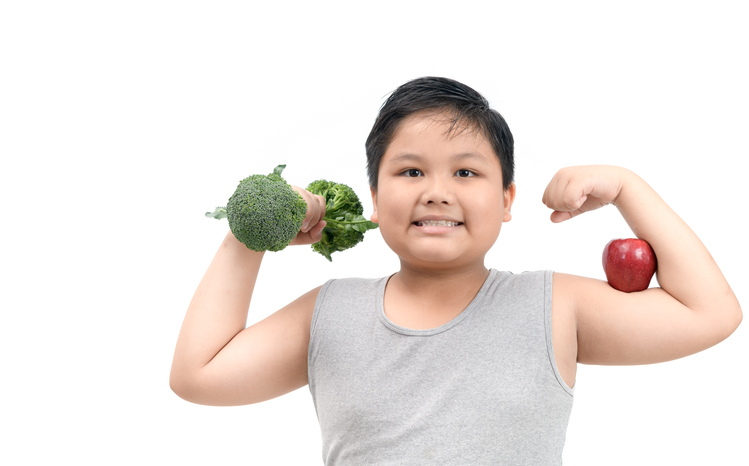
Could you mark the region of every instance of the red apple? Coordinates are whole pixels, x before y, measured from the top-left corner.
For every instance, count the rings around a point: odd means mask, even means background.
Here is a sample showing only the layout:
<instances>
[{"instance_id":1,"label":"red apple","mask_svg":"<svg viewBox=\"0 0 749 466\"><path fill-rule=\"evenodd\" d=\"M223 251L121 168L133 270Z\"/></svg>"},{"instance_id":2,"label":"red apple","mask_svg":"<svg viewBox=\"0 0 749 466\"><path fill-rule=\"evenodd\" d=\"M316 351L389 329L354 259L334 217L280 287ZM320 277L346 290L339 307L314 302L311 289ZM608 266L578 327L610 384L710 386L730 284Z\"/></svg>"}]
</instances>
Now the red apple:
<instances>
[{"instance_id":1,"label":"red apple","mask_svg":"<svg viewBox=\"0 0 749 466\"><path fill-rule=\"evenodd\" d=\"M651 246L644 240L636 238L614 239L605 246L602 259L605 272L609 285L620 291L627 292L641 291L648 288L656 268L656 256Z\"/></svg>"}]
</instances>

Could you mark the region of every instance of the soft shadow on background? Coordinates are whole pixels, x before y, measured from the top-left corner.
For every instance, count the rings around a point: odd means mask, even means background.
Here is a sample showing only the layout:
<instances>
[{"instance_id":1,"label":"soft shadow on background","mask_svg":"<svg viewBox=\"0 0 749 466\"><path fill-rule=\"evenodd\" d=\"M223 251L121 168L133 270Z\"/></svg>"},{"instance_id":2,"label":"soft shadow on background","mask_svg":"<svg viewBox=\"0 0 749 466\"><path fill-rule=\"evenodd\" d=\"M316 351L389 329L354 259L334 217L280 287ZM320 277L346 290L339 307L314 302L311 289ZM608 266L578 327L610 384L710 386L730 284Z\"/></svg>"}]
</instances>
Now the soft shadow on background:
<instances>
[{"instance_id":1,"label":"soft shadow on background","mask_svg":"<svg viewBox=\"0 0 749 466\"><path fill-rule=\"evenodd\" d=\"M169 391L168 374L177 333L191 296L229 226L202 215L225 202L241 178L287 163L286 179L299 186L321 177L349 183L364 200L366 214L372 213L365 173L364 142L384 97L402 82L424 75L450 76L479 90L505 116L516 138L517 202L486 265L515 272L545 268L604 279L600 261L602 247L612 238L632 235L613 207L553 226L540 199L547 182L559 167L592 163L624 165L644 177L703 239L744 305L749 301L744 204L749 121L748 18L741 2L630 2L621 6L600 2L381 2L369 7L345 3L256 5L249 2L54 2L4 2L0 9L0 197L4 212L1 233L0 345L4 360L0 399L4 434L0 464L46 464L65 459L81 464L321 464L320 444L315 412L306 388L264 404L232 408L192 406ZM746 388L747 324L715 348L682 360L644 367L580 367L564 458L569 465L745 465L748 407ZM304 246L267 255L249 318L253 323L331 277L380 276L396 271L397 262L375 230L362 245L327 262Z\"/></svg>"}]
</instances>

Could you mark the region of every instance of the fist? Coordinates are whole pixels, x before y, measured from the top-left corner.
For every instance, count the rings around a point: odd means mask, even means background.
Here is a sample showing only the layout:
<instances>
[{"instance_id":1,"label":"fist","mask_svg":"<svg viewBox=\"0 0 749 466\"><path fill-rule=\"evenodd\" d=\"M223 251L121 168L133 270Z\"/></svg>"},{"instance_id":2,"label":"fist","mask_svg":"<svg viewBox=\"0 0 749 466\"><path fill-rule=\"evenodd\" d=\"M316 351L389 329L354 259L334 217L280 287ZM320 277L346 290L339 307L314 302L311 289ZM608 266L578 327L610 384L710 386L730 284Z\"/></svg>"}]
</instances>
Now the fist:
<instances>
[{"instance_id":1,"label":"fist","mask_svg":"<svg viewBox=\"0 0 749 466\"><path fill-rule=\"evenodd\" d=\"M322 237L322 232L327 222L322 221L326 211L326 202L323 196L313 194L306 190L297 186L291 185L292 189L298 193L303 198L307 204L308 208L300 231L291 243L292 245L309 244L313 244L319 242Z\"/></svg>"},{"instance_id":2,"label":"fist","mask_svg":"<svg viewBox=\"0 0 749 466\"><path fill-rule=\"evenodd\" d=\"M555 211L551 214L551 222L558 223L567 220L583 213L597 209L608 204L615 204L620 192L627 170L619 167L607 166L580 166L561 169L555 174L545 190L542 201L547 206Z\"/></svg>"}]
</instances>

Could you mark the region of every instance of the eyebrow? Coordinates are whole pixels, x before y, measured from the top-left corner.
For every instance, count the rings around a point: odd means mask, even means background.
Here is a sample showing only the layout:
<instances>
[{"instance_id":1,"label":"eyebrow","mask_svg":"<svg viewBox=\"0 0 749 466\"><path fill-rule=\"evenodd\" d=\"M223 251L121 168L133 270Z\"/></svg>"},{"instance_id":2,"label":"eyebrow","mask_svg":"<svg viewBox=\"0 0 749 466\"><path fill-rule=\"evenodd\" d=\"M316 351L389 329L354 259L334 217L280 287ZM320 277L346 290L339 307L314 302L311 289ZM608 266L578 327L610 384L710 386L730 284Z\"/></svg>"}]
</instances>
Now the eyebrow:
<instances>
[{"instance_id":1,"label":"eyebrow","mask_svg":"<svg viewBox=\"0 0 749 466\"><path fill-rule=\"evenodd\" d=\"M408 153L404 153L394 156L390 161L390 163L396 163L412 161L420 161L426 158L418 154ZM475 159L481 161L485 161L485 157L480 154L472 152L462 152L454 155L450 158L456 161L468 159Z\"/></svg>"}]
</instances>

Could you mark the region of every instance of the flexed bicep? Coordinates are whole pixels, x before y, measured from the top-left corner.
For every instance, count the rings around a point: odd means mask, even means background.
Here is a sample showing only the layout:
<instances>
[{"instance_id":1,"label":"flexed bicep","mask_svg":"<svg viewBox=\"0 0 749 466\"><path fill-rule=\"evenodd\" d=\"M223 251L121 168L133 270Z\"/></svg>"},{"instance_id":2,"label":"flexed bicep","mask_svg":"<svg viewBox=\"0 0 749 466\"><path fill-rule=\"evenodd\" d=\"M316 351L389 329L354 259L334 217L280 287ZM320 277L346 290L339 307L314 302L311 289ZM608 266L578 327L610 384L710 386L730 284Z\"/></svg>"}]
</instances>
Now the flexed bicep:
<instances>
[{"instance_id":1,"label":"flexed bicep","mask_svg":"<svg viewBox=\"0 0 749 466\"><path fill-rule=\"evenodd\" d=\"M251 404L271 399L292 391L307 384L307 354L310 336L310 326L315 303L320 287L310 291L278 311L240 332L207 364L196 373L189 400L201 404L224 406Z\"/></svg>"},{"instance_id":2,"label":"flexed bicep","mask_svg":"<svg viewBox=\"0 0 749 466\"><path fill-rule=\"evenodd\" d=\"M702 351L725 339L731 332L721 330L726 327L705 315L691 310L660 288L651 288L640 292L626 293L615 290L604 281L563 274L555 274L555 287L565 290L565 294L572 297L570 304L575 317L577 336L577 359L579 363L602 365L631 365L650 364L678 359Z\"/></svg>"}]
</instances>

